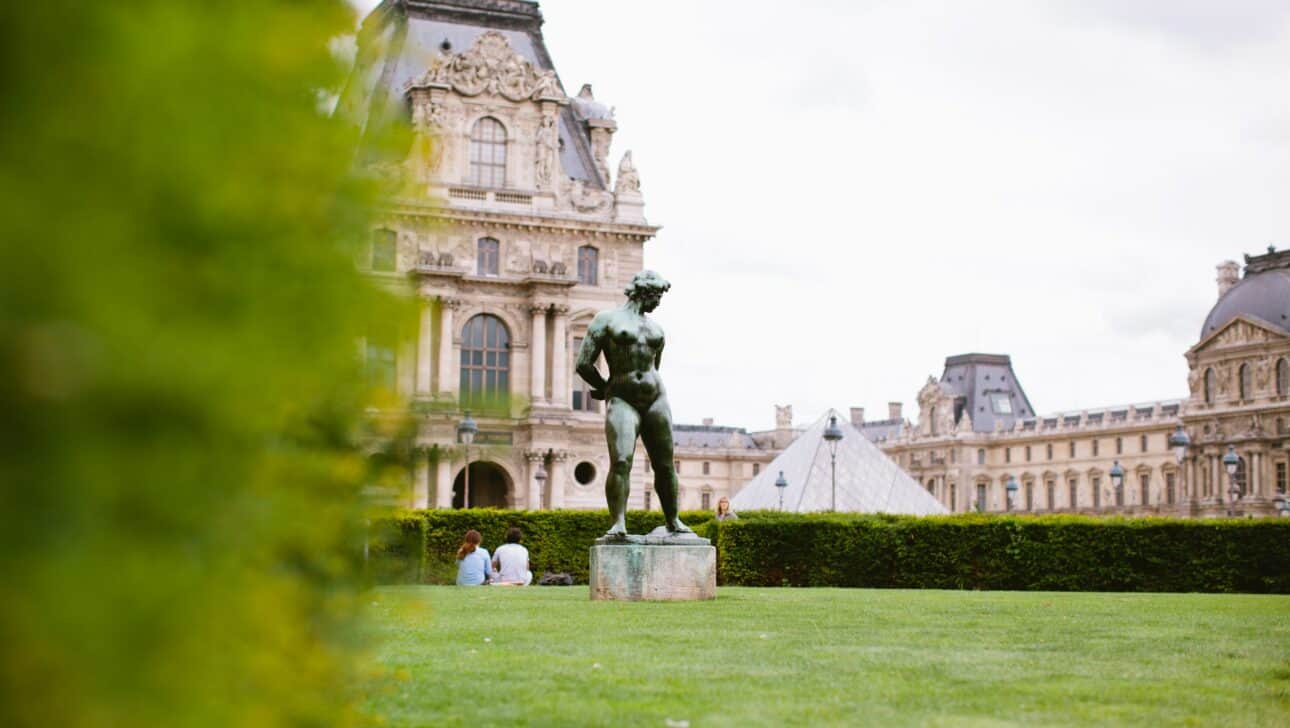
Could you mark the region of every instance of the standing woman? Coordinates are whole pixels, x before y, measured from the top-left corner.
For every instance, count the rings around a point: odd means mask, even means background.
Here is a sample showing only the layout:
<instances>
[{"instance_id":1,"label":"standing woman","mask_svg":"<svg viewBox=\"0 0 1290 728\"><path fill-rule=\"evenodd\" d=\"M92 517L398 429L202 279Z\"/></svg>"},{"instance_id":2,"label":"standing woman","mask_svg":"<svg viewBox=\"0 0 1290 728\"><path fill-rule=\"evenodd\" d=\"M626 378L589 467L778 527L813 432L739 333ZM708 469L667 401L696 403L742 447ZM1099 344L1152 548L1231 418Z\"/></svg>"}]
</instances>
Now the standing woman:
<instances>
[{"instance_id":1,"label":"standing woman","mask_svg":"<svg viewBox=\"0 0 1290 728\"><path fill-rule=\"evenodd\" d=\"M485 585L493 576L491 561L488 551L480 545L482 540L481 534L473 529L466 532L464 540L457 553L458 569L456 584L466 586Z\"/></svg>"},{"instance_id":2,"label":"standing woman","mask_svg":"<svg viewBox=\"0 0 1290 728\"><path fill-rule=\"evenodd\" d=\"M729 498L722 496L718 502L715 516L718 521L733 520L738 518L731 508Z\"/></svg>"}]
</instances>

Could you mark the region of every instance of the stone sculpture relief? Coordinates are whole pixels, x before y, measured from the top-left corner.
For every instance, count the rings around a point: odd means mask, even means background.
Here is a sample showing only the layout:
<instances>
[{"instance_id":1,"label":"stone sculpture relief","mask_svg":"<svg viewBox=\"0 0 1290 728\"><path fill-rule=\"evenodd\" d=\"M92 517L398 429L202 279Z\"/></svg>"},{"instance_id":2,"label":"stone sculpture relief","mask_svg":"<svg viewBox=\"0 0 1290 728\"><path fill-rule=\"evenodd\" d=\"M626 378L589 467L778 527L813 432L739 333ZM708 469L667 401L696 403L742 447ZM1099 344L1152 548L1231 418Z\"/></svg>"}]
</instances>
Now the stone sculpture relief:
<instances>
[{"instance_id":1,"label":"stone sculpture relief","mask_svg":"<svg viewBox=\"0 0 1290 728\"><path fill-rule=\"evenodd\" d=\"M490 30L478 36L470 49L455 55L443 49L423 75L408 83L407 88L420 88L432 85L448 86L463 96L475 96L487 93L516 102L530 99L547 98L564 99L553 70L538 71L527 60L512 50L506 37L501 32Z\"/></svg>"},{"instance_id":2,"label":"stone sculpture relief","mask_svg":"<svg viewBox=\"0 0 1290 728\"><path fill-rule=\"evenodd\" d=\"M632 153L629 149L622 158L618 167L618 174L615 184L615 195L640 195L640 180L632 159Z\"/></svg>"},{"instance_id":3,"label":"stone sculpture relief","mask_svg":"<svg viewBox=\"0 0 1290 728\"><path fill-rule=\"evenodd\" d=\"M553 181L558 163L558 155L559 143L556 122L554 116L543 116L541 123L537 130L536 136L535 178L537 187L541 189L549 188Z\"/></svg>"}]
</instances>

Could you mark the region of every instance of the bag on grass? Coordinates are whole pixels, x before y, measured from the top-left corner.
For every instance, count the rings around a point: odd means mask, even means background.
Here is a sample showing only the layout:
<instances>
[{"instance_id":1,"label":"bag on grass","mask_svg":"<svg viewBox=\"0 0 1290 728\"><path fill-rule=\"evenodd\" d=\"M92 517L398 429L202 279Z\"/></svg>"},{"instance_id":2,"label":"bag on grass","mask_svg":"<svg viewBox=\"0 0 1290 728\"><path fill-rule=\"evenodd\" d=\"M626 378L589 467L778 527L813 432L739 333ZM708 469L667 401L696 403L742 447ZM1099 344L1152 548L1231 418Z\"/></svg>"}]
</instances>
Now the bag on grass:
<instances>
[{"instance_id":1,"label":"bag on grass","mask_svg":"<svg viewBox=\"0 0 1290 728\"><path fill-rule=\"evenodd\" d=\"M572 576L567 573L561 573L545 572L538 582L539 585L546 586L572 586L574 582Z\"/></svg>"}]
</instances>

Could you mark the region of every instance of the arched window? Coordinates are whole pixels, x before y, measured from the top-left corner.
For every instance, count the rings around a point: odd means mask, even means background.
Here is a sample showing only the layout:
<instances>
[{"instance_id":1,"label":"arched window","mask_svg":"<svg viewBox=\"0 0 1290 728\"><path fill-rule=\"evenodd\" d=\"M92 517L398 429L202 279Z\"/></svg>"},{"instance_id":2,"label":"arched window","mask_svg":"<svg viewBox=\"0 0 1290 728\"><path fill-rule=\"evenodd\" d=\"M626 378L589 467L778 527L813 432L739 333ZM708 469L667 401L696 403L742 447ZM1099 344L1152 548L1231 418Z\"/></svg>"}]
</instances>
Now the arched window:
<instances>
[{"instance_id":1,"label":"arched window","mask_svg":"<svg viewBox=\"0 0 1290 728\"><path fill-rule=\"evenodd\" d=\"M499 268L499 257L500 249L499 242L495 239L486 237L477 240L477 274L483 276L497 276Z\"/></svg>"},{"instance_id":2,"label":"arched window","mask_svg":"<svg viewBox=\"0 0 1290 728\"><path fill-rule=\"evenodd\" d=\"M1279 396L1285 396L1290 393L1290 361L1284 358L1280 358L1276 365L1276 391Z\"/></svg>"},{"instance_id":3,"label":"arched window","mask_svg":"<svg viewBox=\"0 0 1290 728\"><path fill-rule=\"evenodd\" d=\"M476 122L472 130L470 142L470 154L469 183L477 186L499 188L506 186L506 156L507 136L505 128L499 121L491 117L483 117Z\"/></svg>"},{"instance_id":4,"label":"arched window","mask_svg":"<svg viewBox=\"0 0 1290 728\"><path fill-rule=\"evenodd\" d=\"M1252 379L1251 369L1248 364L1242 364L1239 369L1239 399L1244 400L1251 398L1252 394Z\"/></svg>"},{"instance_id":5,"label":"arched window","mask_svg":"<svg viewBox=\"0 0 1290 728\"><path fill-rule=\"evenodd\" d=\"M1205 373L1204 378L1204 399L1207 404L1213 403L1217 388L1216 375L1213 368L1208 368Z\"/></svg>"},{"instance_id":6,"label":"arched window","mask_svg":"<svg viewBox=\"0 0 1290 728\"><path fill-rule=\"evenodd\" d=\"M701 493L701 502L700 506L701 510L711 510L711 492L706 486Z\"/></svg>"},{"instance_id":7,"label":"arched window","mask_svg":"<svg viewBox=\"0 0 1290 728\"><path fill-rule=\"evenodd\" d=\"M598 250L591 246L583 246L578 249L577 261L578 281L583 284L593 286L598 285Z\"/></svg>"},{"instance_id":8,"label":"arched window","mask_svg":"<svg viewBox=\"0 0 1290 728\"><path fill-rule=\"evenodd\" d=\"M460 398L463 406L486 410L505 405L509 393L509 377L510 351L509 334L503 322L497 317L486 314L479 314L468 320L462 330L460 378Z\"/></svg>"}]
</instances>

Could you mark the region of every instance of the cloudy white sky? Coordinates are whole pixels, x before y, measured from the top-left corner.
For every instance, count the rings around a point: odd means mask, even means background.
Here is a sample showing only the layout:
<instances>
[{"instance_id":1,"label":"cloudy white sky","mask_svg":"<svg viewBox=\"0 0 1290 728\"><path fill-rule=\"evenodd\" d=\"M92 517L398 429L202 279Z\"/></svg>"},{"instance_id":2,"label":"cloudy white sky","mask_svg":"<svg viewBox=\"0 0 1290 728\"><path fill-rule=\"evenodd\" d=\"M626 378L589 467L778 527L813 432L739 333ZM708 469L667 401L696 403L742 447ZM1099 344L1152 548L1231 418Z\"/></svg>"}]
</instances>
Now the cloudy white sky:
<instances>
[{"instance_id":1,"label":"cloudy white sky","mask_svg":"<svg viewBox=\"0 0 1290 728\"><path fill-rule=\"evenodd\" d=\"M949 355L974 351L1007 354L1039 413L1182 397L1186 390L1185 358L1216 295L1215 263L1290 242L1290 3L1285 0L807 0L780 2L546 0L545 40L567 91L592 82L598 99L618 108L613 160L633 149L651 221L664 227L646 249L646 263L674 282L656 315L669 335L663 370L677 421L771 428L774 404L793 404L798 421L811 421L827 407L865 406L870 420L885 417L887 401L904 401L906 417L917 417L915 393Z\"/></svg>"}]
</instances>

